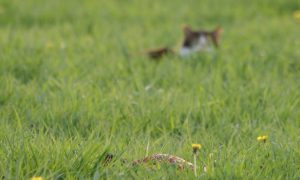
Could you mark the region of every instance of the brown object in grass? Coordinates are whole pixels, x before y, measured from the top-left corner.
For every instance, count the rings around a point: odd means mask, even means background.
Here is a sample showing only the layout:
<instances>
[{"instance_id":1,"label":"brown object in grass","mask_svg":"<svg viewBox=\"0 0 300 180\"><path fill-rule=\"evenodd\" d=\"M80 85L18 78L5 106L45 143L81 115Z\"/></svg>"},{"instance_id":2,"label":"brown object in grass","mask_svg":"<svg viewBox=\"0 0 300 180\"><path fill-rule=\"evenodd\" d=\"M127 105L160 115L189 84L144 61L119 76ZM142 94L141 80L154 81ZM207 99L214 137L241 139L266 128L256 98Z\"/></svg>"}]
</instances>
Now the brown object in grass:
<instances>
[{"instance_id":1,"label":"brown object in grass","mask_svg":"<svg viewBox=\"0 0 300 180\"><path fill-rule=\"evenodd\" d=\"M161 58L165 55L169 54L173 54L173 52L170 48L166 47L161 47L163 48L151 49L153 50L148 50L146 53L148 56L149 57L153 59L157 60Z\"/></svg>"},{"instance_id":2,"label":"brown object in grass","mask_svg":"<svg viewBox=\"0 0 300 180\"><path fill-rule=\"evenodd\" d=\"M194 165L192 163L185 160L177 156L167 154L163 154L157 153L159 154L154 154L150 156L148 156L142 159L133 161L133 165L140 165L150 163L154 164L159 163L165 163L175 165L179 168L178 169L182 170L186 168L188 168L192 170L194 169Z\"/></svg>"},{"instance_id":3,"label":"brown object in grass","mask_svg":"<svg viewBox=\"0 0 300 180\"><path fill-rule=\"evenodd\" d=\"M194 170L194 166L191 162L184 160L184 159L177 156L173 155L158 153L136 160L132 161L131 165L135 166L140 165L146 165L146 164L150 165L154 165L160 163L164 163L177 166L179 170L183 170L186 168L191 169L189 170ZM114 155L109 153L105 156L104 160L104 164L105 166L112 162L112 160L114 157ZM127 164L129 163L127 159L121 159L122 164Z\"/></svg>"}]
</instances>

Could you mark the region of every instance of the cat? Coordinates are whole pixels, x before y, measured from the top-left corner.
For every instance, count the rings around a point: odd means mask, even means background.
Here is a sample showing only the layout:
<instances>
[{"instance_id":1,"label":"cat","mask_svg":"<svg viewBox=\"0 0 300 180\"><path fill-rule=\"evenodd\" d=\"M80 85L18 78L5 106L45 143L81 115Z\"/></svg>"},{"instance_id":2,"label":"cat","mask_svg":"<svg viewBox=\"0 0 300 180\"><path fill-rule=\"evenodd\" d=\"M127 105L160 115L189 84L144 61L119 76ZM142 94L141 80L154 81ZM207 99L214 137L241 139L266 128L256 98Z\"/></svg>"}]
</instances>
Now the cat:
<instances>
[{"instance_id":1,"label":"cat","mask_svg":"<svg viewBox=\"0 0 300 180\"><path fill-rule=\"evenodd\" d=\"M191 54L195 52L204 51L211 51L211 44L212 44L217 48L219 47L219 43L221 34L224 30L219 26L212 31L205 31L201 30L197 31L192 30L189 26L184 26L183 30L184 34L184 39L181 47L179 53L182 56L186 56Z\"/></svg>"},{"instance_id":2,"label":"cat","mask_svg":"<svg viewBox=\"0 0 300 180\"><path fill-rule=\"evenodd\" d=\"M162 47L149 50L144 52L143 54L144 54L151 59L158 61L164 56L167 55L174 54L178 54L182 56L186 56L200 51L211 51L211 44L212 44L217 48L219 47L219 43L221 34L224 30L219 26L212 31L205 31L201 30L197 31L192 30L189 26L184 26L183 30L184 34L184 40L179 51L180 52L177 52L171 48L167 47Z\"/></svg>"}]
</instances>

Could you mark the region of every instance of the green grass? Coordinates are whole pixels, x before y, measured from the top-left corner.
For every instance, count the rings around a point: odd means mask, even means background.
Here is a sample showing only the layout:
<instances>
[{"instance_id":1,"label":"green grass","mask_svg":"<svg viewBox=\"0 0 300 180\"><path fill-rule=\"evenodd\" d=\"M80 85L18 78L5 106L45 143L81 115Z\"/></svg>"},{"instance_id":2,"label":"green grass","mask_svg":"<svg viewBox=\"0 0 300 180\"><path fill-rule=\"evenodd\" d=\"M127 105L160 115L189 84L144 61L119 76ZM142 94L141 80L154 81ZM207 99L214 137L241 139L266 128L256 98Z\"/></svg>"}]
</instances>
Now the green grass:
<instances>
[{"instance_id":1,"label":"green grass","mask_svg":"<svg viewBox=\"0 0 300 180\"><path fill-rule=\"evenodd\" d=\"M145 156L147 144L149 144L149 154L158 153L167 153L179 156L192 162L191 143L201 143L203 147L198 156L199 173L202 179L296 179L300 177L300 138L299 134L300 120L300 82L300 43L299 30L300 22L295 20L292 15L295 10L300 9L300 3L296 0L274 0L256 1L212 0L208 1L180 0L153 1L139 0L90 0L86 1L74 0L70 1L50 0L46 1L34 0L0 0L0 175L5 179L27 179L33 176L42 176L46 179L117 179L190 179L194 178L193 172L188 170L178 171L175 166L162 165L154 171L143 166L133 167L121 164L120 159L135 160ZM224 31L220 49L188 58L172 57L164 57L161 63L155 63L142 56L127 56L146 49L165 45L177 47L182 37L180 26L185 23L197 28L211 29L218 25L223 25ZM116 155L115 161L108 166L103 166L102 162L107 151ZM256 136L265 134L270 136L266 144L256 142ZM206 164L208 172L204 173L202 168Z\"/></svg>"}]
</instances>

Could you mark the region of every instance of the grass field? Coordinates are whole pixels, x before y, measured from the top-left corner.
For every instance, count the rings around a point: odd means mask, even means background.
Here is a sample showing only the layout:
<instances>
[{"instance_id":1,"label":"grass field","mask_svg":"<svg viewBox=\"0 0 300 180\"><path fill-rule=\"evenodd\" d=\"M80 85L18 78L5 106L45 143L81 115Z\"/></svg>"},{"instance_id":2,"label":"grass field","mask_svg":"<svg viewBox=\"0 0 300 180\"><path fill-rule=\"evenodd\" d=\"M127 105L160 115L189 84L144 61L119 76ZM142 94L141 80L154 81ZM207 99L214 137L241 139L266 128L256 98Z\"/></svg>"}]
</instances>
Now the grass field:
<instances>
[{"instance_id":1,"label":"grass field","mask_svg":"<svg viewBox=\"0 0 300 180\"><path fill-rule=\"evenodd\" d=\"M194 173L188 169L181 171L172 165L160 164L155 167L122 165L121 158L130 161L142 158L147 154L162 153L174 154L189 161L193 161L191 143L200 143L202 147L197 157L198 171L198 178L207 179L298 179L300 175L300 109L300 22L293 18L293 12L300 9L300 2L296 0L270 0L258 1L212 0L207 1L181 0L101 0L73 1L47 0L0 0L0 179L28 179L34 176L41 176L45 179L194 179ZM129 56L145 49L162 46L178 47L183 36L181 29L182 24L188 24L195 28L212 29L218 25L222 26L224 30L220 49L186 58L175 57L164 57L160 63L155 63L142 56ZM115 160L106 167L102 162L107 152L115 154ZM268 135L267 143L261 143L255 139L260 135ZM207 173L202 169L206 165Z\"/></svg>"}]
</instances>

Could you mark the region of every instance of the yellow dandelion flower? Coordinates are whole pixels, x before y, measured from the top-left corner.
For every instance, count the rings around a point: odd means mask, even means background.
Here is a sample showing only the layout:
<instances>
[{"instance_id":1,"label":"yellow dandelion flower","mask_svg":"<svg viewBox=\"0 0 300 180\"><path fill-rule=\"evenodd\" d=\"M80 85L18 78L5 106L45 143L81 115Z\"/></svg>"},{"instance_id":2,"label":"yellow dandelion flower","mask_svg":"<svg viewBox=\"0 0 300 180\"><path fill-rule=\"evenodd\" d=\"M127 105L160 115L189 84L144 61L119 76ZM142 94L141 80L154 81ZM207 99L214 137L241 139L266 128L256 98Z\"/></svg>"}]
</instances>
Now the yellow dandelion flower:
<instances>
[{"instance_id":1,"label":"yellow dandelion flower","mask_svg":"<svg viewBox=\"0 0 300 180\"><path fill-rule=\"evenodd\" d=\"M53 43L50 41L48 41L45 45L46 50L47 49L50 49L54 47Z\"/></svg>"},{"instance_id":2,"label":"yellow dandelion flower","mask_svg":"<svg viewBox=\"0 0 300 180\"><path fill-rule=\"evenodd\" d=\"M192 144L193 153L197 153L197 151L201 149L202 145L201 147L201 144Z\"/></svg>"},{"instance_id":3,"label":"yellow dandelion flower","mask_svg":"<svg viewBox=\"0 0 300 180\"><path fill-rule=\"evenodd\" d=\"M44 179L40 176L35 176L30 179L32 180L42 180Z\"/></svg>"},{"instance_id":4,"label":"yellow dandelion flower","mask_svg":"<svg viewBox=\"0 0 300 180\"><path fill-rule=\"evenodd\" d=\"M192 144L193 153L194 159L194 173L197 178L197 164L196 161L197 163L197 158L196 157L197 155L197 151L201 149L202 145L201 147L201 144Z\"/></svg>"},{"instance_id":5,"label":"yellow dandelion flower","mask_svg":"<svg viewBox=\"0 0 300 180\"><path fill-rule=\"evenodd\" d=\"M300 20L300 10L296 10L298 11L295 11L293 15L295 19Z\"/></svg>"},{"instance_id":6,"label":"yellow dandelion flower","mask_svg":"<svg viewBox=\"0 0 300 180\"><path fill-rule=\"evenodd\" d=\"M266 141L268 138L268 136L264 135L263 136L259 136L257 137L257 141L262 142L266 142Z\"/></svg>"}]
</instances>

